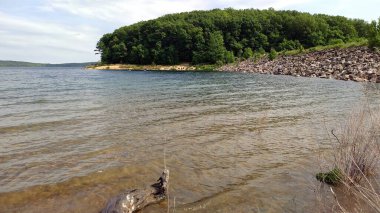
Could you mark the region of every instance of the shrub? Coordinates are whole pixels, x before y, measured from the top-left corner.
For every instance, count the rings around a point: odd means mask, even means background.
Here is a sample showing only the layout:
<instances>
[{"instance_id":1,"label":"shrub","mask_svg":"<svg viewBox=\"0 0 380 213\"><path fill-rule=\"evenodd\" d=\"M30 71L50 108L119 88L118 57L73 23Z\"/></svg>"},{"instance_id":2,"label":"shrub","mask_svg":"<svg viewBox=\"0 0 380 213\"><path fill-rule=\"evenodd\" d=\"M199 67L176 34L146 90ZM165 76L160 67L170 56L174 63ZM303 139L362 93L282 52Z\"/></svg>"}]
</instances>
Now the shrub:
<instances>
[{"instance_id":1,"label":"shrub","mask_svg":"<svg viewBox=\"0 0 380 213\"><path fill-rule=\"evenodd\" d=\"M251 48L245 48L243 54L243 58L247 59L253 57L253 52Z\"/></svg>"},{"instance_id":2,"label":"shrub","mask_svg":"<svg viewBox=\"0 0 380 213\"><path fill-rule=\"evenodd\" d=\"M371 24L370 30L368 36L368 42L369 48L374 49L372 50L379 49L380 47L380 17L378 22L374 21Z\"/></svg>"},{"instance_id":3,"label":"shrub","mask_svg":"<svg viewBox=\"0 0 380 213\"><path fill-rule=\"evenodd\" d=\"M293 41L294 40L289 40L285 39L279 44L279 48L281 51L286 50L295 50L302 49L303 47L301 43L297 40Z\"/></svg>"},{"instance_id":4,"label":"shrub","mask_svg":"<svg viewBox=\"0 0 380 213\"><path fill-rule=\"evenodd\" d=\"M232 51L226 51L225 54L225 63L232 63L236 60L235 59L234 55Z\"/></svg>"},{"instance_id":5,"label":"shrub","mask_svg":"<svg viewBox=\"0 0 380 213\"><path fill-rule=\"evenodd\" d=\"M271 49L271 51L270 51L268 56L269 58L269 60L273 60L277 58L278 53L275 51L277 50Z\"/></svg>"},{"instance_id":6,"label":"shrub","mask_svg":"<svg viewBox=\"0 0 380 213\"><path fill-rule=\"evenodd\" d=\"M341 39L330 39L328 43L330 45L344 44L344 41Z\"/></svg>"},{"instance_id":7,"label":"shrub","mask_svg":"<svg viewBox=\"0 0 380 213\"><path fill-rule=\"evenodd\" d=\"M220 67L224 65L223 61L219 60L215 63L216 65L216 66Z\"/></svg>"}]
</instances>

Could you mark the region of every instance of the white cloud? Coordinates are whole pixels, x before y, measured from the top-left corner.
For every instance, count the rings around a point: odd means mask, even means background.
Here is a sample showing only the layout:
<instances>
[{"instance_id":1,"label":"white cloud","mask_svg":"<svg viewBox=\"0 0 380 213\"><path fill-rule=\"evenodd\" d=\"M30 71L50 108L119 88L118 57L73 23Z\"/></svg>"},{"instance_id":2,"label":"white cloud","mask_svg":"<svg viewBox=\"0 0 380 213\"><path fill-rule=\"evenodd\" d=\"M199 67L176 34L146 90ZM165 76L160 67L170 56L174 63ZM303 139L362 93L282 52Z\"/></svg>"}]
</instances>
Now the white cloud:
<instances>
[{"instance_id":1,"label":"white cloud","mask_svg":"<svg viewBox=\"0 0 380 213\"><path fill-rule=\"evenodd\" d=\"M194 10L201 7L203 3L199 0L183 2L170 0L153 1L153 0L126 1L118 0L109 1L105 0L97 0L93 1L85 0L78 1L74 0L54 0L48 2L45 6L46 9L53 10L64 11L72 14L78 16L106 21L115 23L131 24L143 20L152 19L164 14L177 12Z\"/></svg>"},{"instance_id":2,"label":"white cloud","mask_svg":"<svg viewBox=\"0 0 380 213\"><path fill-rule=\"evenodd\" d=\"M271 7L277 9L282 9L289 6L297 4L301 4L306 3L312 1L310 0L255 0L251 1L237 0L217 0L215 4L224 8L227 7L231 7L239 9L252 8L262 9L266 9Z\"/></svg>"},{"instance_id":3,"label":"white cloud","mask_svg":"<svg viewBox=\"0 0 380 213\"><path fill-rule=\"evenodd\" d=\"M311 0L256 0L252 1L234 0L217 0L208 2L204 0L137 0L139 1L133 0L52 0L47 2L44 8L51 11L55 10L68 12L75 15L89 18L93 18L115 23L131 24L143 20L153 19L165 14L197 10L203 10L217 8L225 8L229 7L238 8L260 8L260 9L272 7L279 9L295 4L304 3Z\"/></svg>"},{"instance_id":4,"label":"white cloud","mask_svg":"<svg viewBox=\"0 0 380 213\"><path fill-rule=\"evenodd\" d=\"M272 6L273 8L278 9L282 9L292 6L292 5L303 4L313 1L311 0L292 0L282 1L284 0L280 1L279 0L277 1L273 1Z\"/></svg>"},{"instance_id":5,"label":"white cloud","mask_svg":"<svg viewBox=\"0 0 380 213\"><path fill-rule=\"evenodd\" d=\"M58 63L67 61L67 59L73 60L71 56L67 54L67 57L57 58L53 55L58 55L62 56L61 52L70 52L75 55L88 55L88 60L97 60L92 54L97 40L102 34L96 29L89 26L64 26L44 20L30 20L5 14L0 12L0 26L2 26L0 33L0 39L2 42L2 47L0 53L0 59L17 59L11 54L19 56L19 60L24 60L21 56L25 54L25 58L34 58L29 54L38 55L41 59L38 61L49 61ZM83 59L79 58L74 61L83 61ZM46 51L50 48L50 52ZM12 56L12 58L7 57Z\"/></svg>"}]
</instances>

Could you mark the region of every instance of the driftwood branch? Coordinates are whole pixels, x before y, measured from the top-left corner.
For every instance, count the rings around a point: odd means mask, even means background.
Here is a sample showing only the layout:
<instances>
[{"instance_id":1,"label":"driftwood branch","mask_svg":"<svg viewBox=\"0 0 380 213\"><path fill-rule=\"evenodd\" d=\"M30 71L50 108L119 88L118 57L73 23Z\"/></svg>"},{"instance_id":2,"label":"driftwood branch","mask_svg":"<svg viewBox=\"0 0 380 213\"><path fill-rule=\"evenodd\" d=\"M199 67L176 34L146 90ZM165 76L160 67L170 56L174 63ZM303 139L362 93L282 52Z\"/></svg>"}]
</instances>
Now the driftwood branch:
<instances>
[{"instance_id":1,"label":"driftwood branch","mask_svg":"<svg viewBox=\"0 0 380 213\"><path fill-rule=\"evenodd\" d=\"M168 184L169 178L169 170L165 169L161 176L157 181L157 182L153 184L149 187L145 189L136 189L127 191L122 193L108 201L107 205L100 213L132 213L136 211L140 210L147 206L151 204L157 203L163 200L167 197Z\"/></svg>"}]
</instances>

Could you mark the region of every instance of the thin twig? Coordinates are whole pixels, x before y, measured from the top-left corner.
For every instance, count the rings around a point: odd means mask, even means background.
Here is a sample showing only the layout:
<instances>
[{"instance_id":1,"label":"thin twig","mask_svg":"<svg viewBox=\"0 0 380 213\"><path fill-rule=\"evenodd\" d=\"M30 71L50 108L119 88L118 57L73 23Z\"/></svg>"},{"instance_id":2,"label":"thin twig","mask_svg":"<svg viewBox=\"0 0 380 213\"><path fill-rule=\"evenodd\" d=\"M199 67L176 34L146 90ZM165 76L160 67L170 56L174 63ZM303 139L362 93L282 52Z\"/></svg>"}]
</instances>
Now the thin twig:
<instances>
[{"instance_id":1,"label":"thin twig","mask_svg":"<svg viewBox=\"0 0 380 213\"><path fill-rule=\"evenodd\" d=\"M338 137L334 134L334 130L331 130L332 135L335 137L338 142L339 144L340 142L340 141Z\"/></svg>"}]
</instances>

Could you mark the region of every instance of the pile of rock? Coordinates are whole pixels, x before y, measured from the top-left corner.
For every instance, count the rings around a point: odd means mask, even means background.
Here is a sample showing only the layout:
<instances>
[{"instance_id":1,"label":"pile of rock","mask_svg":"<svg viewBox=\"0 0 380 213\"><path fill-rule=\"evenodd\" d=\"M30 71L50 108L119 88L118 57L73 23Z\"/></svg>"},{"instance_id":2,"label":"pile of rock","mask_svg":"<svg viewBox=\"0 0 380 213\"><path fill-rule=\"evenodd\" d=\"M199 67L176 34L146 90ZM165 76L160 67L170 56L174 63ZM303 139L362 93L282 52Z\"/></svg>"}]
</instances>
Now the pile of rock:
<instances>
[{"instance_id":1,"label":"pile of rock","mask_svg":"<svg viewBox=\"0 0 380 213\"><path fill-rule=\"evenodd\" d=\"M350 80L360 82L373 82L380 83L380 53L374 52L366 47L352 47L345 49L333 49L314 52L289 56L279 56L276 60L271 61L266 58L263 58L257 62L255 62L251 59L239 63L235 65L226 65L218 69L219 71L240 72L250 72L283 75L302 76L307 77L332 78L340 80Z\"/></svg>"}]
</instances>

